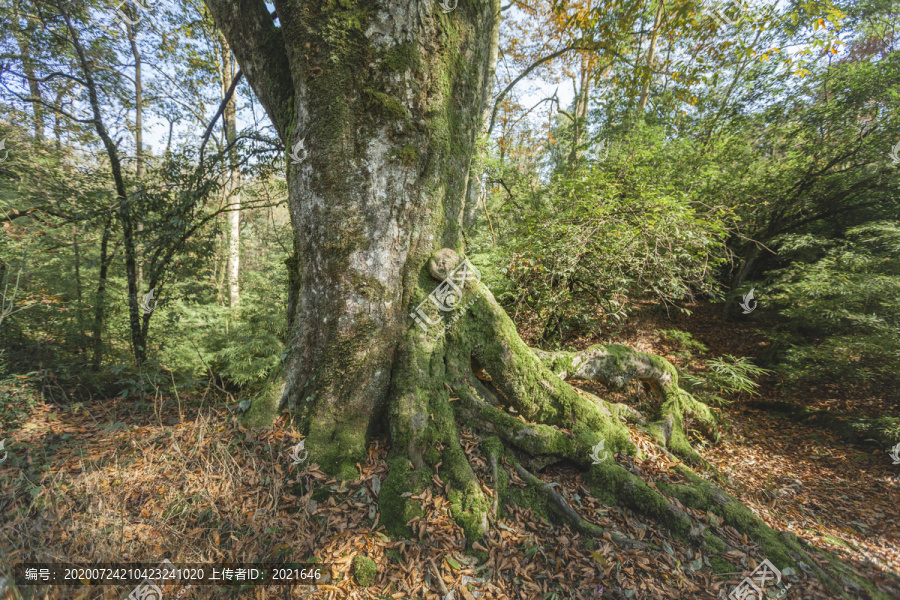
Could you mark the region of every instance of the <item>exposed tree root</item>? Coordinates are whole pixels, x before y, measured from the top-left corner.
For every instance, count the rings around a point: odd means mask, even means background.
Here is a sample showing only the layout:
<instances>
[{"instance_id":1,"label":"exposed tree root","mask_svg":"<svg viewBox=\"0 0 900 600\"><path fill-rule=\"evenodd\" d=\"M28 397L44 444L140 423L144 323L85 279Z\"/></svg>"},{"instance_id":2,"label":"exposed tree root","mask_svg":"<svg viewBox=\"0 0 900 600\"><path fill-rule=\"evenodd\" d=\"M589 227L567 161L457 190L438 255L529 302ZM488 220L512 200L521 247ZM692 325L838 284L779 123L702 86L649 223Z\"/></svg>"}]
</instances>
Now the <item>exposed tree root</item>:
<instances>
[{"instance_id":1,"label":"exposed tree root","mask_svg":"<svg viewBox=\"0 0 900 600\"><path fill-rule=\"evenodd\" d=\"M550 486L532 474L517 462L513 461L514 468L521 478L529 485L537 491L539 495L553 508L554 513L580 533L598 538L603 537L605 529L583 519L569 504L563 497ZM651 546L647 543L632 539L613 531L605 532L609 539L622 547L628 548L645 549Z\"/></svg>"},{"instance_id":2,"label":"exposed tree root","mask_svg":"<svg viewBox=\"0 0 900 600\"><path fill-rule=\"evenodd\" d=\"M629 381L636 380L644 382L656 393L660 401L654 417L655 421L648 426L648 430L661 445L670 449L677 455L692 464L698 464L702 462L699 456L692 448L686 437L683 417L688 414L696 421L701 432L712 441L717 442L719 438L716 415L704 404L679 387L677 371L672 364L660 357L632 350L622 345L600 346L596 345L579 352L554 352L534 351L544 364L564 380L574 379L601 382L612 390L622 389Z\"/></svg>"},{"instance_id":3,"label":"exposed tree root","mask_svg":"<svg viewBox=\"0 0 900 600\"><path fill-rule=\"evenodd\" d=\"M789 567L822 581L837 597L850 598L842 589L850 580L876 598L889 598L832 558L828 573L816 563L817 551L803 546L796 537L771 530L749 509L685 467L677 469L689 483L675 484L660 480L652 488L639 475L631 457L642 457L624 423L646 423L643 415L627 405L611 403L569 385L565 379L598 381L617 389L632 380L644 381L661 399L650 424L643 426L661 445L691 464L703 464L686 437L684 417L689 415L710 439L719 439L714 413L679 387L676 369L664 359L619 346L593 347L581 352L535 352L522 342L512 322L485 286L474 280L465 284L461 312L449 328L423 333L419 326L410 327L395 353L389 403L384 409L391 439L390 472L379 494L381 520L392 534L410 535L408 523L422 513L419 501L412 498L431 486L443 486L453 516L471 543L482 537L510 494L505 463L512 466L542 510L571 525L583 535L607 539L625 548L646 547L646 543L601 528L579 514L561 495L534 474L549 465L565 460L586 472L585 482L595 497L606 505L628 507L664 525L676 537L696 546L720 572L741 570L729 562L725 552L734 549L718 526L726 523L758 543L778 569ZM493 499L488 498L461 444L457 422L481 434L480 448L492 471ZM428 272L440 281L459 260L446 248L433 259ZM681 506L716 514L723 522L703 523ZM596 465L590 453L602 441L609 456ZM427 291L434 281L423 276L418 288ZM439 321L436 308L427 321Z\"/></svg>"}]
</instances>

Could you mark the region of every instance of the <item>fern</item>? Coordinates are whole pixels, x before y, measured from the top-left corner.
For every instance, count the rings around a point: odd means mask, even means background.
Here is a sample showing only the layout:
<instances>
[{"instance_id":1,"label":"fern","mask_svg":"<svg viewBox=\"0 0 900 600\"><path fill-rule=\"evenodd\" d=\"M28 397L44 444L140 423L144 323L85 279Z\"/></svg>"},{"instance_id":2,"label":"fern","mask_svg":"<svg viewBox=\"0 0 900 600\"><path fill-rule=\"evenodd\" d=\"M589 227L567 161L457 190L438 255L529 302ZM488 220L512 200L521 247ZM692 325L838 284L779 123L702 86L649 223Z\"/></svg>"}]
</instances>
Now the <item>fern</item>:
<instances>
[{"instance_id":1,"label":"fern","mask_svg":"<svg viewBox=\"0 0 900 600\"><path fill-rule=\"evenodd\" d=\"M725 354L721 357L705 360L706 371L699 375L685 374L679 379L686 389L697 396L706 403L721 406L729 404L733 401L722 397L722 394L743 394L758 395L759 384L753 380L771 372L752 363L748 357L737 357Z\"/></svg>"}]
</instances>

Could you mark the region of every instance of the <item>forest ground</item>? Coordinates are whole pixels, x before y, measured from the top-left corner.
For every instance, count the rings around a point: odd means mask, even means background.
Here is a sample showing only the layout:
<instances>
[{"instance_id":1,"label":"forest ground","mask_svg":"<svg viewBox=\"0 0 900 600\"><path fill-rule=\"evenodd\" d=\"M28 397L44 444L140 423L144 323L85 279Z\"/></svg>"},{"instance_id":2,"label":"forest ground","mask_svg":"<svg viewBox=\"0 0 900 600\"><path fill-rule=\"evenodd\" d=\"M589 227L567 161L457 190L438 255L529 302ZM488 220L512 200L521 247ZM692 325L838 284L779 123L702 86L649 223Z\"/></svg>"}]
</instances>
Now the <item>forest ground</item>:
<instances>
[{"instance_id":1,"label":"forest ground","mask_svg":"<svg viewBox=\"0 0 900 600\"><path fill-rule=\"evenodd\" d=\"M703 558L643 516L593 500L576 469L560 464L540 472L586 518L603 527L662 546L664 551L620 550L607 540L587 541L532 510L510 506L478 548L491 556L481 568L466 554L463 533L450 516L441 481L421 498L425 516L411 523L413 538L393 541L380 532L375 501L386 472L386 449L374 443L356 481L329 480L314 464L292 465L288 453L300 439L283 416L270 431L249 430L237 422L236 401L227 406L208 396L176 398L98 399L81 403L36 403L14 426L4 424L8 457L0 469L0 564L5 569L23 559L69 562L163 561L193 563L221 561L264 562L315 557L329 566L318 587L217 591L209 586L184 589L177 598L441 598L454 591L453 600L516 598L558 600L617 598L616 584L636 599L724 598L764 557L758 546L712 516L684 507L737 549L731 552L732 572L714 572ZM775 529L787 530L849 562L864 577L887 586L886 572L900 573L899 472L883 449L856 445L834 433L750 406L747 395L720 410L731 426L718 446L696 445L701 454L729 480L726 489ZM710 347L706 356L757 356L767 343L760 322L724 322L716 305L691 305L694 315L665 317L648 311L613 339L570 339L576 346L615 342L663 355L681 368L688 359L657 331L679 328ZM836 412L890 413L875 390L821 386L795 393L773 381L760 390L763 400L784 400ZM131 590L117 586L65 588L35 586L21 589L22 598L69 599L123 599ZM669 472L673 464L641 432L632 430L632 438L648 457L633 464L648 482ZM491 474L474 433L462 429L464 447L491 496ZM374 584L362 588L352 579L352 560L364 553L379 566ZM818 583L797 579L786 597L817 600L831 597ZM636 387L620 395L619 400L642 401ZM512 470L510 486L525 488ZM588 388L609 398L604 389Z\"/></svg>"}]
</instances>

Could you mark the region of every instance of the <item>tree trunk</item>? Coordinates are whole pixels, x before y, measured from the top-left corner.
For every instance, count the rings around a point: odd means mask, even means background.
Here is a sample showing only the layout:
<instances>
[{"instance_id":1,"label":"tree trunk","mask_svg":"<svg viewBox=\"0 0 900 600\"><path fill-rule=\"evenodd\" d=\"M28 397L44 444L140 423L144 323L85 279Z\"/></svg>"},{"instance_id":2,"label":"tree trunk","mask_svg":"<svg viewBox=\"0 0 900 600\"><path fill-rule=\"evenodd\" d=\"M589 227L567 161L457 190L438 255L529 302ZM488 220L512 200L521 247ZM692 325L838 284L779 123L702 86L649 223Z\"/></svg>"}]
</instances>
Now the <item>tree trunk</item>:
<instances>
[{"instance_id":1,"label":"tree trunk","mask_svg":"<svg viewBox=\"0 0 900 600\"><path fill-rule=\"evenodd\" d=\"M647 68L648 72L644 80L639 101L638 109L640 114L644 113L649 96L649 90L653 73L653 65L656 56L659 33L664 7L664 0L658 0L659 2L654 20L651 41L647 56Z\"/></svg>"},{"instance_id":2,"label":"tree trunk","mask_svg":"<svg viewBox=\"0 0 900 600\"><path fill-rule=\"evenodd\" d=\"M100 257L100 266L96 296L96 301L92 344L93 342L93 362L92 367L94 371L99 371L102 363L103 347L102 337L105 320L105 294L109 264L108 247L111 231L111 219L106 220L101 240Z\"/></svg>"},{"instance_id":3,"label":"tree trunk","mask_svg":"<svg viewBox=\"0 0 900 600\"><path fill-rule=\"evenodd\" d=\"M337 4L278 3L279 29L261 1L209 0L208 6L286 146L299 160L287 160L289 203L295 236L294 291L284 381L272 406L298 411L310 453L324 469L344 478L356 477L356 462L365 456L367 441L374 432L390 433L399 452L421 470L410 476L397 467L390 480L407 485L429 485L426 462L433 468L437 444L444 443L457 461L462 455L442 380L419 371L444 362L445 343L423 337L409 315L436 286L425 268L432 254L443 247L460 250L463 206L471 160L491 79L499 9L498 2L463 5L448 14L424 0L412 0L392 5L389 13L362 1ZM460 465L453 485L464 497L455 498L459 511L471 511L485 500L468 465ZM485 512L470 517L475 528L483 528ZM434 410L441 427L429 427L429 416Z\"/></svg>"},{"instance_id":4,"label":"tree trunk","mask_svg":"<svg viewBox=\"0 0 900 600\"><path fill-rule=\"evenodd\" d=\"M78 223L72 225L74 271L74 275L76 290L77 314L76 318L78 325L78 349L79 353L86 351L86 337L84 321L83 298L83 286L81 274L81 262L79 236ZM73 198L73 205L76 203Z\"/></svg>"},{"instance_id":5,"label":"tree trunk","mask_svg":"<svg viewBox=\"0 0 900 600\"><path fill-rule=\"evenodd\" d=\"M590 87L590 72L589 55L581 52L579 89L576 94L573 115L573 132L572 149L570 155L570 163L574 169L582 154L580 147L582 143L582 135L586 128L588 112Z\"/></svg>"},{"instance_id":6,"label":"tree trunk","mask_svg":"<svg viewBox=\"0 0 900 600\"><path fill-rule=\"evenodd\" d=\"M482 175L483 166L480 153L476 151L471 164L467 181L466 194L464 206L465 213L464 220L464 229L470 229L475 225L479 206L479 201L482 197ZM488 58L488 72L484 77L490 84L483 87L481 127L481 135L483 139L488 138L490 133L488 130L492 108L491 98L493 90L493 84L499 48L499 27L494 27L492 31L489 46L491 54Z\"/></svg>"},{"instance_id":7,"label":"tree trunk","mask_svg":"<svg viewBox=\"0 0 900 600\"><path fill-rule=\"evenodd\" d=\"M139 303L138 299L134 212L128 197L118 150L105 125L100 108L101 100L91 61L81 41L79 30L72 24L68 5L60 0L56 4L56 8L66 21L70 40L83 77L93 118L94 128L103 144L110 162L110 167L118 202L118 217L123 229L128 296L129 322L133 353L137 364L142 364L146 357L145 342L139 314Z\"/></svg>"},{"instance_id":8,"label":"tree trunk","mask_svg":"<svg viewBox=\"0 0 900 600\"><path fill-rule=\"evenodd\" d=\"M36 141L42 141L44 137L44 123L42 99L42 94L35 73L34 62L31 56L30 42L35 26L33 22L29 17L26 29L20 32L17 27L12 27L21 53L24 73L28 81L33 115L34 133Z\"/></svg>"},{"instance_id":9,"label":"tree trunk","mask_svg":"<svg viewBox=\"0 0 900 600\"><path fill-rule=\"evenodd\" d=\"M241 203L240 174L236 166L235 149L229 150L229 159L231 166L225 188L226 202L232 207L229 213L228 262L228 286L230 307L234 309L239 306L240 298L239 273L240 261L240 231ZM223 98L231 87L234 75L232 52L226 40L222 36L221 42L222 86ZM236 93L231 96L223 112L226 142L231 145L237 138L236 114Z\"/></svg>"},{"instance_id":10,"label":"tree trunk","mask_svg":"<svg viewBox=\"0 0 900 600\"><path fill-rule=\"evenodd\" d=\"M137 32L135 27L127 20L125 22L131 50L135 63L135 144L135 178L139 182L143 175L144 161L142 139L142 111L143 107L142 88L141 56L137 44ZM137 293L140 295L143 278L143 265L139 243L136 243L136 283ZM143 232L143 223L138 217L136 225L138 240Z\"/></svg>"},{"instance_id":11,"label":"tree trunk","mask_svg":"<svg viewBox=\"0 0 900 600\"><path fill-rule=\"evenodd\" d=\"M795 539L782 539L747 509L684 467L685 483L655 489L614 460L592 465L589 452L603 441L610 453L641 455L622 420L636 420L635 411L576 390L563 380L571 374L615 382L633 378L645 381L660 394L660 408L651 430L660 445L700 464L687 439L683 414L701 420L716 435L710 411L679 388L674 367L662 359L615 347L578 353L535 353L522 342L513 324L471 266L458 255L468 175L492 71L500 2L464 0L449 14L428 0L316 2L276 0L277 23L262 0L205 0L291 156L285 163L296 250L289 262L290 334L282 381L251 404L250 423L267 425L281 408L294 412L311 459L336 478L356 480L370 440L377 435L390 438L389 473L379 492L380 520L391 534L411 534L406 524L422 510L412 495L441 481L453 516L471 542L484 535L492 507L460 443L457 421L482 433L492 464L511 464L537 493L572 522L578 514L525 469L566 459L589 472L585 480L599 498L644 512L711 554L724 554L730 546L672 500L724 516L724 521L756 540L779 569L804 563L839 593L835 580L820 570ZM603 532L581 519L576 528L591 536ZM642 544L616 537L623 544Z\"/></svg>"}]
</instances>

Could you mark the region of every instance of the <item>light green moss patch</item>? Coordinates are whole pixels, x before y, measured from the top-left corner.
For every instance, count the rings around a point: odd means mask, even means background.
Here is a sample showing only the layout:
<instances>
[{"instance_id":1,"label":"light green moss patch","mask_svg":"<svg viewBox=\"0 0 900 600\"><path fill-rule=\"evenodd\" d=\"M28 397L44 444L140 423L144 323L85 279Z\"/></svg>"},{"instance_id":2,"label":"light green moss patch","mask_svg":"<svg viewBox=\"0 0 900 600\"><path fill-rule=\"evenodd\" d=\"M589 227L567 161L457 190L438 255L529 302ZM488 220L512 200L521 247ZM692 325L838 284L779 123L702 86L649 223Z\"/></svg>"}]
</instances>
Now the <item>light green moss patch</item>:
<instances>
[{"instance_id":1,"label":"light green moss patch","mask_svg":"<svg viewBox=\"0 0 900 600\"><path fill-rule=\"evenodd\" d=\"M379 493L378 503L382 521L388 535L399 537L410 537L414 532L405 524L415 517L425 516L418 501L412 499L408 496L420 493L430 482L430 477L423 473L410 469L407 458L400 456L395 456L388 459L390 471Z\"/></svg>"},{"instance_id":2,"label":"light green moss patch","mask_svg":"<svg viewBox=\"0 0 900 600\"><path fill-rule=\"evenodd\" d=\"M709 560L713 572L722 574L729 573L736 573L742 571L742 568L734 565L725 559L719 556L712 556Z\"/></svg>"},{"instance_id":3,"label":"light green moss patch","mask_svg":"<svg viewBox=\"0 0 900 600\"><path fill-rule=\"evenodd\" d=\"M374 583L377 575L377 565L373 560L365 556L359 555L354 557L352 565L354 577L358 585L366 587Z\"/></svg>"}]
</instances>

